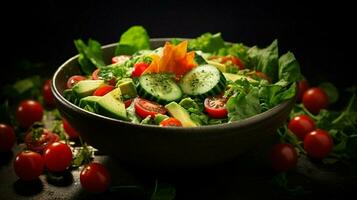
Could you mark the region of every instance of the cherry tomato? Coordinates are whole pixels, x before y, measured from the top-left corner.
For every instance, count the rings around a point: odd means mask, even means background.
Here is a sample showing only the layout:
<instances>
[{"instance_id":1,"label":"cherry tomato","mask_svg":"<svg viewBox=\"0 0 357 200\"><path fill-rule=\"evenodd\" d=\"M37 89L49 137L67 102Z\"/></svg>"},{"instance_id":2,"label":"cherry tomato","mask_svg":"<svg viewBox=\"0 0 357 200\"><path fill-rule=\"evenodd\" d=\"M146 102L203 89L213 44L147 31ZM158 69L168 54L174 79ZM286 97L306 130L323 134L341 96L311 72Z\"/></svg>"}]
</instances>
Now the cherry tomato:
<instances>
[{"instance_id":1,"label":"cherry tomato","mask_svg":"<svg viewBox=\"0 0 357 200\"><path fill-rule=\"evenodd\" d=\"M123 63L131 58L131 56L127 55L121 55L113 57L112 58L112 64L119 64Z\"/></svg>"},{"instance_id":2,"label":"cherry tomato","mask_svg":"<svg viewBox=\"0 0 357 200\"><path fill-rule=\"evenodd\" d=\"M88 79L86 77L78 75L73 75L75 76L70 77L67 82L67 88L71 88L80 81Z\"/></svg>"},{"instance_id":3,"label":"cherry tomato","mask_svg":"<svg viewBox=\"0 0 357 200\"><path fill-rule=\"evenodd\" d=\"M182 126L181 122L177 119L172 117L165 119L162 121L161 121L159 125L161 126L168 127L166 126L171 126L182 127Z\"/></svg>"},{"instance_id":4,"label":"cherry tomato","mask_svg":"<svg viewBox=\"0 0 357 200\"><path fill-rule=\"evenodd\" d=\"M141 117L144 118L150 115L152 118L156 116L155 115L159 113L161 114L165 114L166 112L166 111L165 107L155 102L150 101L145 99L139 98L135 98L134 103L135 103L134 105L136 113Z\"/></svg>"},{"instance_id":5,"label":"cherry tomato","mask_svg":"<svg viewBox=\"0 0 357 200\"><path fill-rule=\"evenodd\" d=\"M294 147L290 144L285 143L283 144L282 143L274 145L270 152L269 157L269 159L271 163L272 168L277 171L286 171L296 166L298 156L296 151Z\"/></svg>"},{"instance_id":6,"label":"cherry tomato","mask_svg":"<svg viewBox=\"0 0 357 200\"><path fill-rule=\"evenodd\" d=\"M16 141L16 136L13 128L10 126L6 124L0 123L0 152L4 152L11 151L12 148Z\"/></svg>"},{"instance_id":7,"label":"cherry tomato","mask_svg":"<svg viewBox=\"0 0 357 200\"><path fill-rule=\"evenodd\" d=\"M301 102L303 98L303 93L304 95L305 91L309 89L309 85L308 81L304 79L305 80L302 80L298 81L298 91L297 102Z\"/></svg>"},{"instance_id":8,"label":"cherry tomato","mask_svg":"<svg viewBox=\"0 0 357 200\"><path fill-rule=\"evenodd\" d=\"M80 181L81 185L86 191L94 193L99 193L104 192L108 189L110 185L111 179L110 173L108 171L102 164L96 163L90 163L83 168L80 174Z\"/></svg>"},{"instance_id":9,"label":"cherry tomato","mask_svg":"<svg viewBox=\"0 0 357 200\"><path fill-rule=\"evenodd\" d=\"M326 108L328 105L328 97L326 93L321 89L317 87L313 87L315 88L311 88L304 92L302 102L303 100L303 104L309 111L310 112L315 115L319 113L321 109Z\"/></svg>"},{"instance_id":10,"label":"cherry tomato","mask_svg":"<svg viewBox=\"0 0 357 200\"><path fill-rule=\"evenodd\" d=\"M134 64L134 69L131 75L132 78L136 77L140 77L143 72L148 68L149 64L148 64L144 62L141 62Z\"/></svg>"},{"instance_id":11,"label":"cherry tomato","mask_svg":"<svg viewBox=\"0 0 357 200\"><path fill-rule=\"evenodd\" d=\"M21 127L26 128L30 127L34 122L43 120L42 119L44 110L42 106L38 101L32 100L25 100L21 102L17 108L16 113L16 118L19 123Z\"/></svg>"},{"instance_id":12,"label":"cherry tomato","mask_svg":"<svg viewBox=\"0 0 357 200\"><path fill-rule=\"evenodd\" d=\"M79 135L77 131L73 128L65 118L62 118L62 121L63 127L65 131L69 137L70 139L74 139L79 137Z\"/></svg>"},{"instance_id":13,"label":"cherry tomato","mask_svg":"<svg viewBox=\"0 0 357 200\"><path fill-rule=\"evenodd\" d=\"M101 86L94 91L93 96L103 96L113 90L115 87L111 85L105 85Z\"/></svg>"},{"instance_id":14,"label":"cherry tomato","mask_svg":"<svg viewBox=\"0 0 357 200\"><path fill-rule=\"evenodd\" d=\"M228 112L226 108L226 105L227 99L222 97L223 96L213 96L211 97L207 97L204 102L204 104L205 110L210 117L215 118L223 118L227 117Z\"/></svg>"},{"instance_id":15,"label":"cherry tomato","mask_svg":"<svg viewBox=\"0 0 357 200\"><path fill-rule=\"evenodd\" d=\"M49 145L48 145L44 152L43 156L45 165L49 171L56 172L64 171L65 170L71 165L72 157L72 152L69 146L66 144L59 142L55 142Z\"/></svg>"},{"instance_id":16,"label":"cherry tomato","mask_svg":"<svg viewBox=\"0 0 357 200\"><path fill-rule=\"evenodd\" d=\"M58 135L53 133L46 129L40 128L36 129L34 129L27 133L25 137L24 141L28 149L39 153L42 154L43 150L49 145L54 142L58 142L60 139Z\"/></svg>"},{"instance_id":17,"label":"cherry tomato","mask_svg":"<svg viewBox=\"0 0 357 200\"><path fill-rule=\"evenodd\" d=\"M288 125L289 130L293 132L297 137L303 140L306 134L316 129L315 124L315 123L309 116L305 115L298 115L300 116L296 116L292 119L290 121Z\"/></svg>"},{"instance_id":18,"label":"cherry tomato","mask_svg":"<svg viewBox=\"0 0 357 200\"><path fill-rule=\"evenodd\" d=\"M99 80L100 79L98 75L98 74L100 71L100 69L98 68L94 71L93 71L92 75L92 79L95 80Z\"/></svg>"},{"instance_id":19,"label":"cherry tomato","mask_svg":"<svg viewBox=\"0 0 357 200\"><path fill-rule=\"evenodd\" d=\"M240 70L244 69L244 65L242 61L238 58L234 56L224 56L226 57L222 57L221 62L223 64L227 63L229 61L233 63L234 65L238 66Z\"/></svg>"},{"instance_id":20,"label":"cherry tomato","mask_svg":"<svg viewBox=\"0 0 357 200\"><path fill-rule=\"evenodd\" d=\"M45 104L49 107L54 107L55 105L55 100L52 92L51 85L51 80L46 80L44 84L42 89L42 93L44 100Z\"/></svg>"},{"instance_id":21,"label":"cherry tomato","mask_svg":"<svg viewBox=\"0 0 357 200\"><path fill-rule=\"evenodd\" d=\"M16 155L14 162L14 170L17 176L21 179L27 181L34 180L36 179L42 174L43 170L44 164L42 156L38 153L30 151L23 151Z\"/></svg>"},{"instance_id":22,"label":"cherry tomato","mask_svg":"<svg viewBox=\"0 0 357 200\"><path fill-rule=\"evenodd\" d=\"M133 101L133 99L129 99L124 101L125 107L126 108L128 108L131 104Z\"/></svg>"},{"instance_id":23,"label":"cherry tomato","mask_svg":"<svg viewBox=\"0 0 357 200\"><path fill-rule=\"evenodd\" d=\"M317 129L307 134L304 139L304 148L308 155L313 158L318 159L322 159L329 155L329 154L332 150L333 146L333 140L329 133L326 131L321 129Z\"/></svg>"}]
</instances>

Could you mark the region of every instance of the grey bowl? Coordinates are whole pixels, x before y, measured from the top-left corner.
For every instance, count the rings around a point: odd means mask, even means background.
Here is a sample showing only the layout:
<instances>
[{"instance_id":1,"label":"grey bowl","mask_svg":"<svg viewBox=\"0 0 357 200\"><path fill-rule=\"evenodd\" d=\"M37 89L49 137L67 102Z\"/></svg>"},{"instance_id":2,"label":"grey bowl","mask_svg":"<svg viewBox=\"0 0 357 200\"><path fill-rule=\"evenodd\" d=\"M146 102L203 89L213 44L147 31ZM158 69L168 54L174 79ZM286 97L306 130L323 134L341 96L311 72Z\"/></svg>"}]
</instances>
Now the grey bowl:
<instances>
[{"instance_id":1,"label":"grey bowl","mask_svg":"<svg viewBox=\"0 0 357 200\"><path fill-rule=\"evenodd\" d=\"M53 77L52 88L57 107L60 112L79 133L82 138L89 144L103 152L113 156L124 162L136 165L153 168L186 168L207 166L220 163L231 160L262 144L268 142L277 128L283 124L287 118L295 102L294 98L288 101L284 102L265 112L241 121L232 123L191 128L176 128L172 127L166 128L148 125L140 125L115 119L92 113L78 107L64 98L62 94L65 89L67 80L72 75L80 74L79 67L77 61L78 55L68 60L58 68ZM116 44L111 44L103 47L105 61L109 64L114 52ZM170 38L160 38L156 39L151 39L151 44L153 48L163 45Z\"/></svg>"}]
</instances>

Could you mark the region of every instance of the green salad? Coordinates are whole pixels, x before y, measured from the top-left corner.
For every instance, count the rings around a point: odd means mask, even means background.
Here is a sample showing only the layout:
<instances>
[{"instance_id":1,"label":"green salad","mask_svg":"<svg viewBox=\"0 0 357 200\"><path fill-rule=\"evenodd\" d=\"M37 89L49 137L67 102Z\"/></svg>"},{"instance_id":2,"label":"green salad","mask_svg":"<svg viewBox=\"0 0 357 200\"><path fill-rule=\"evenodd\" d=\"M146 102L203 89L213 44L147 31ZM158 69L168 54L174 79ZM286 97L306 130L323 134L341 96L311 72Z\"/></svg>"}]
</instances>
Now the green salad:
<instances>
[{"instance_id":1,"label":"green salad","mask_svg":"<svg viewBox=\"0 0 357 200\"><path fill-rule=\"evenodd\" d=\"M278 52L278 41L274 40L267 48L260 48L256 46L249 47L241 43L229 43L224 41L220 33L215 34L205 33L197 38L188 40L174 39L157 48L151 48L150 39L146 30L140 26L133 26L122 34L118 43L111 63L104 63L101 46L97 41L91 39L86 43L80 39L75 41L75 45L79 53L78 61L83 74L69 77L64 95L66 99L86 110L106 116L139 124L147 124L163 126L173 126L192 127L233 122L245 119L268 110L281 103L294 97L296 93L296 82L302 79L299 64L292 53L288 52L280 56Z\"/></svg>"}]
</instances>

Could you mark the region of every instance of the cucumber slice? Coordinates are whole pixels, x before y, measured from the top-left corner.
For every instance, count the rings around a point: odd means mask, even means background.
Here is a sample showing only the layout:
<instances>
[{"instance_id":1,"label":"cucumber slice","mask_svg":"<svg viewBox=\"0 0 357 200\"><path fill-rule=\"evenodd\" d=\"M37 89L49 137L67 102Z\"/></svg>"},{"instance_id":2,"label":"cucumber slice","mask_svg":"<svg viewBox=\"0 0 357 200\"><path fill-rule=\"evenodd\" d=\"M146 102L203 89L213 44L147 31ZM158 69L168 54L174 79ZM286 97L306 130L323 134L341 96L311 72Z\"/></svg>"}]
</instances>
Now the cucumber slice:
<instances>
[{"instance_id":1,"label":"cucumber slice","mask_svg":"<svg viewBox=\"0 0 357 200\"><path fill-rule=\"evenodd\" d=\"M202 97L203 98L208 96L212 96L218 94L222 92L226 89L226 79L220 71L215 67L211 65L207 64L208 65L202 65L197 67L193 69L189 72L181 79L180 84L182 91L186 94L192 96Z\"/></svg>"},{"instance_id":2,"label":"cucumber slice","mask_svg":"<svg viewBox=\"0 0 357 200\"><path fill-rule=\"evenodd\" d=\"M140 96L146 99L154 101L161 103L166 103L168 102L180 100L182 96L182 92L180 88L172 78L167 74L147 74L140 76L139 79L137 86L137 91L139 95Z\"/></svg>"}]
</instances>

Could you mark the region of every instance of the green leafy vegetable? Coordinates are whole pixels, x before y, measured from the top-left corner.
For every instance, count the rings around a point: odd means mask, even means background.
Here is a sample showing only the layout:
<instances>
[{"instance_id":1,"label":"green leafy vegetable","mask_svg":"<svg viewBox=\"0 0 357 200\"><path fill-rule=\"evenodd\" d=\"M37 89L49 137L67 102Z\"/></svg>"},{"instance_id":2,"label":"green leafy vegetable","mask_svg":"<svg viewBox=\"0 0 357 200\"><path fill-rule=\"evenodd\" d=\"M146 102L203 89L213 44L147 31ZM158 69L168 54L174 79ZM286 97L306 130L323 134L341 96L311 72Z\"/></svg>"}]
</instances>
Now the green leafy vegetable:
<instances>
[{"instance_id":1,"label":"green leafy vegetable","mask_svg":"<svg viewBox=\"0 0 357 200\"><path fill-rule=\"evenodd\" d=\"M210 33L206 33L202 35L195 39L189 40L188 48L191 50L200 50L207 53L218 53L221 48L226 48L225 43L221 36L221 33L217 33L213 35Z\"/></svg>"},{"instance_id":2,"label":"green leafy vegetable","mask_svg":"<svg viewBox=\"0 0 357 200\"><path fill-rule=\"evenodd\" d=\"M236 43L230 46L227 46L227 48L222 48L220 49L218 54L223 56L230 55L237 57L246 65L244 66L251 68L250 64L249 63L248 47L241 43Z\"/></svg>"},{"instance_id":3,"label":"green leafy vegetable","mask_svg":"<svg viewBox=\"0 0 357 200\"><path fill-rule=\"evenodd\" d=\"M135 53L140 50L149 49L150 49L150 46L149 37L146 30L141 26L133 26L130 28L125 32L121 35L120 40L117 47L115 51L115 55L131 55Z\"/></svg>"},{"instance_id":4,"label":"green leafy vegetable","mask_svg":"<svg viewBox=\"0 0 357 200\"><path fill-rule=\"evenodd\" d=\"M319 83L319 87L323 89L326 93L328 95L328 99L330 104L337 102L339 98L339 93L337 89L332 83L328 82L324 82L320 84Z\"/></svg>"},{"instance_id":5,"label":"green leafy vegetable","mask_svg":"<svg viewBox=\"0 0 357 200\"><path fill-rule=\"evenodd\" d=\"M302 79L302 76L300 72L300 66L292 52L287 52L286 54L282 55L279 59L279 80L284 80L288 82L289 83L295 82Z\"/></svg>"},{"instance_id":6,"label":"green leafy vegetable","mask_svg":"<svg viewBox=\"0 0 357 200\"><path fill-rule=\"evenodd\" d=\"M273 80L274 83L278 78L278 57L279 59L278 52L278 44L277 40L274 40L269 46L263 49L259 49L256 45L248 50L248 55L250 60L250 64L257 70L264 73Z\"/></svg>"},{"instance_id":7,"label":"green leafy vegetable","mask_svg":"<svg viewBox=\"0 0 357 200\"><path fill-rule=\"evenodd\" d=\"M94 40L90 39L88 40L88 44L86 45L84 41L80 39L74 41L74 43L79 53L79 56L78 61L81 67L81 69L84 73L88 75L92 73L97 67L105 66L105 64L103 60L103 55L100 43Z\"/></svg>"}]
</instances>

